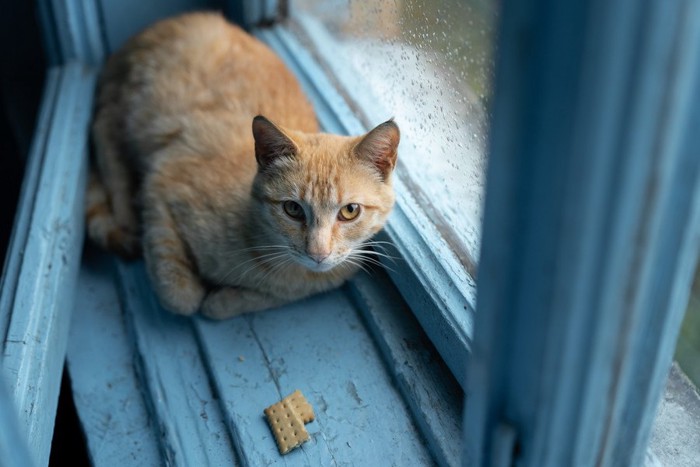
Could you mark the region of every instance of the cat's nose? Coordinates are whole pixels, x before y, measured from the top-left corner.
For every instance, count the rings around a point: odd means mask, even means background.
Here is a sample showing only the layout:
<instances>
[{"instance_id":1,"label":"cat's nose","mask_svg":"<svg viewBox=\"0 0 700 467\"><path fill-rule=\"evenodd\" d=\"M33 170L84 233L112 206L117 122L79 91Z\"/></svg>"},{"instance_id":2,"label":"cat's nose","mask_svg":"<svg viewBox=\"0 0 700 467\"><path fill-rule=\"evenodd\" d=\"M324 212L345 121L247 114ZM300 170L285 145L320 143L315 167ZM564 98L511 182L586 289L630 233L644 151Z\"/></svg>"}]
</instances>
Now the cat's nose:
<instances>
[{"instance_id":1,"label":"cat's nose","mask_svg":"<svg viewBox=\"0 0 700 467\"><path fill-rule=\"evenodd\" d=\"M321 263L327 258L330 256L330 252L322 252L318 253L314 252L310 252L309 251L308 256L316 262L320 264Z\"/></svg>"}]
</instances>

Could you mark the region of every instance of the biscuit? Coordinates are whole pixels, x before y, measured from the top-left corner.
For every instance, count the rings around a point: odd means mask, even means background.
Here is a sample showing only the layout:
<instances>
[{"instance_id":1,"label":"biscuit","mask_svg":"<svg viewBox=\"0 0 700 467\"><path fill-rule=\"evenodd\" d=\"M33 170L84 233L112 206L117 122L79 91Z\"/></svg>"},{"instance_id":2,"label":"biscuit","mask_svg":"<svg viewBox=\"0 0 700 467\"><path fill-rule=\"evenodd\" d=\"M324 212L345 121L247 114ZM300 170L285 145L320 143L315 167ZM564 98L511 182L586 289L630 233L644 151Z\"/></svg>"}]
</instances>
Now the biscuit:
<instances>
[{"instance_id":1,"label":"biscuit","mask_svg":"<svg viewBox=\"0 0 700 467\"><path fill-rule=\"evenodd\" d=\"M312 407L301 392L300 390L296 390L295 392L287 396L282 400L289 403L303 422L304 424L309 423L315 420L315 415Z\"/></svg>"},{"instance_id":2,"label":"biscuit","mask_svg":"<svg viewBox=\"0 0 700 467\"><path fill-rule=\"evenodd\" d=\"M280 454L285 454L309 440L309 435L304 427L304 423L291 404L285 400L280 401L263 410L272 432L275 437Z\"/></svg>"},{"instance_id":3,"label":"biscuit","mask_svg":"<svg viewBox=\"0 0 700 467\"><path fill-rule=\"evenodd\" d=\"M308 433L305 429L304 424L312 421L316 418L312 407L299 390L294 392L277 403L272 405L264 410L264 412L276 441L281 454L285 454L310 439Z\"/></svg>"}]
</instances>

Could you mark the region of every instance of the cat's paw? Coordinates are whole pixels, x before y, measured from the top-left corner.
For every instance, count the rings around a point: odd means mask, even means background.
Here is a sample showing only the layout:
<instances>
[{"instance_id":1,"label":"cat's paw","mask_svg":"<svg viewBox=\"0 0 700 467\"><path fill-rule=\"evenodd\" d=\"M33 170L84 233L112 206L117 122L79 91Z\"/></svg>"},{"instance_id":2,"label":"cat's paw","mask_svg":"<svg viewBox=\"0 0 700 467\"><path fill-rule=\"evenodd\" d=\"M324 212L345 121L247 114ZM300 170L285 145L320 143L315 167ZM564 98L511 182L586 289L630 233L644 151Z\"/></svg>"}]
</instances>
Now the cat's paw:
<instances>
[{"instance_id":1,"label":"cat's paw","mask_svg":"<svg viewBox=\"0 0 700 467\"><path fill-rule=\"evenodd\" d=\"M122 228L111 231L107 239L109 249L126 260L135 260L142 256L141 237L134 231Z\"/></svg>"},{"instance_id":2,"label":"cat's paw","mask_svg":"<svg viewBox=\"0 0 700 467\"><path fill-rule=\"evenodd\" d=\"M112 218L103 214L99 215L95 214L87 219L88 225L88 235L93 241L107 250L117 254L126 260L134 260L139 258L142 253L142 247L140 235L137 230L120 226L114 222Z\"/></svg>"},{"instance_id":3,"label":"cat's paw","mask_svg":"<svg viewBox=\"0 0 700 467\"><path fill-rule=\"evenodd\" d=\"M230 318L239 315L243 312L240 308L240 296L239 289L232 287L224 287L210 292L204 299L201 308L201 314L209 318L218 320Z\"/></svg>"},{"instance_id":4,"label":"cat's paw","mask_svg":"<svg viewBox=\"0 0 700 467\"><path fill-rule=\"evenodd\" d=\"M198 278L188 271L182 270L171 270L166 274L161 274L157 280L156 291L162 306L168 310L177 314L186 315L192 315L198 311L206 294L206 290Z\"/></svg>"}]
</instances>

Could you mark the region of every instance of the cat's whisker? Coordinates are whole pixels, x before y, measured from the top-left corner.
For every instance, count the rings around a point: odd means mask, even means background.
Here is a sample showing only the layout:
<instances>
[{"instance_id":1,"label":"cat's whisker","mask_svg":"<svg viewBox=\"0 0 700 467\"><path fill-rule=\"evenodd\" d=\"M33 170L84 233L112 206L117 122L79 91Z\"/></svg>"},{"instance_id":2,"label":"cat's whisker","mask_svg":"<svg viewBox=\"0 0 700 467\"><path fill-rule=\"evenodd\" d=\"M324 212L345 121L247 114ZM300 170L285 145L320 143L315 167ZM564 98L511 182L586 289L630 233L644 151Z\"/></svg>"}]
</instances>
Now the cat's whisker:
<instances>
[{"instance_id":1,"label":"cat's whisker","mask_svg":"<svg viewBox=\"0 0 700 467\"><path fill-rule=\"evenodd\" d=\"M363 247L369 247L376 251L378 250L385 254L392 257L395 257L391 255L386 251L390 248L394 249L393 248L393 243L386 241L371 241L371 240L363 243L359 249L364 251L368 251Z\"/></svg>"},{"instance_id":2,"label":"cat's whisker","mask_svg":"<svg viewBox=\"0 0 700 467\"><path fill-rule=\"evenodd\" d=\"M385 266L381 262L373 258L365 256L359 253L357 254L356 254L355 258L369 264L380 266Z\"/></svg>"},{"instance_id":3,"label":"cat's whisker","mask_svg":"<svg viewBox=\"0 0 700 467\"><path fill-rule=\"evenodd\" d=\"M272 252L272 253L256 256L245 261L241 263L236 264L226 275L227 276L234 272L238 269L248 264L257 260L262 260L265 258L281 254L283 253L277 252Z\"/></svg>"},{"instance_id":4,"label":"cat's whisker","mask_svg":"<svg viewBox=\"0 0 700 467\"><path fill-rule=\"evenodd\" d=\"M244 266L253 263L253 265L247 269L244 273L238 275L238 277L243 277L250 272L260 265L255 262L259 261L263 263L288 255L287 250L281 251L283 252L278 251L254 257L236 265L228 272L218 282L217 287L222 285L225 280L229 278L232 274Z\"/></svg>"},{"instance_id":5,"label":"cat's whisker","mask_svg":"<svg viewBox=\"0 0 700 467\"><path fill-rule=\"evenodd\" d=\"M381 267L395 273L397 272L393 268L386 264L371 256L365 256L369 254L369 251L359 250L355 250L352 255L354 259ZM372 253L377 253L373 251Z\"/></svg>"},{"instance_id":6,"label":"cat's whisker","mask_svg":"<svg viewBox=\"0 0 700 467\"><path fill-rule=\"evenodd\" d=\"M365 273L370 274L370 272L361 261L351 257L347 257L345 261L350 264L363 270Z\"/></svg>"},{"instance_id":7,"label":"cat's whisker","mask_svg":"<svg viewBox=\"0 0 700 467\"><path fill-rule=\"evenodd\" d=\"M393 249L393 245L391 242L383 241L367 241L362 244L362 246L374 248L379 249L384 252L386 253L389 248Z\"/></svg>"},{"instance_id":8,"label":"cat's whisker","mask_svg":"<svg viewBox=\"0 0 700 467\"><path fill-rule=\"evenodd\" d=\"M371 243L366 243L362 246L368 246L374 249L377 249L384 253L389 254L389 251L396 251L395 247L394 246L391 242L382 242L378 243L370 242Z\"/></svg>"},{"instance_id":9,"label":"cat's whisker","mask_svg":"<svg viewBox=\"0 0 700 467\"><path fill-rule=\"evenodd\" d=\"M288 256L288 253L284 252L269 255L265 255L257 258L259 261L256 262L238 277L243 277L252 272L262 267L279 260ZM252 261L248 261L245 263L249 263Z\"/></svg>"},{"instance_id":10,"label":"cat's whisker","mask_svg":"<svg viewBox=\"0 0 700 467\"><path fill-rule=\"evenodd\" d=\"M260 246L255 246L236 250L231 253L239 253L253 251L257 251L280 250L287 250L290 248L285 245L262 245Z\"/></svg>"},{"instance_id":11,"label":"cat's whisker","mask_svg":"<svg viewBox=\"0 0 700 467\"><path fill-rule=\"evenodd\" d=\"M281 261L277 263L272 265L265 275L258 282L263 283L268 277L274 273L278 272L280 270L285 266L293 262L293 257L289 256Z\"/></svg>"},{"instance_id":12,"label":"cat's whisker","mask_svg":"<svg viewBox=\"0 0 700 467\"><path fill-rule=\"evenodd\" d=\"M362 254L371 255L372 255L390 260L393 264L396 264L396 260L402 259L401 258L393 256L383 252L381 252L374 250L358 249L357 251Z\"/></svg>"},{"instance_id":13,"label":"cat's whisker","mask_svg":"<svg viewBox=\"0 0 700 467\"><path fill-rule=\"evenodd\" d=\"M364 243L368 245L388 245L393 246L393 243L389 241L373 240L368 240L364 242Z\"/></svg>"}]
</instances>

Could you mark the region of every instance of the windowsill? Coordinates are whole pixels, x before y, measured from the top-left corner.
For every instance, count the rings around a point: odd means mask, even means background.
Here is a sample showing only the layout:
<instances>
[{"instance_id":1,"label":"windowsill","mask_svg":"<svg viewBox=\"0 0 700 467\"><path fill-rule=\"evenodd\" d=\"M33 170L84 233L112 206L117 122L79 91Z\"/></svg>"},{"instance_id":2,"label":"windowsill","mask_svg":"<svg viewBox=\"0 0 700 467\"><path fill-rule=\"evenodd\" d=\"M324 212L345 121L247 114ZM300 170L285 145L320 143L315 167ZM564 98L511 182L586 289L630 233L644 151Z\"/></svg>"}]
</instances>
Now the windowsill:
<instances>
[{"instance_id":1,"label":"windowsill","mask_svg":"<svg viewBox=\"0 0 700 467\"><path fill-rule=\"evenodd\" d=\"M191 465L231 465L237 459L249 465L269 465L280 461L314 465L348 464L369 465L378 459L399 465L458 465L461 448L461 424L463 393L384 274L359 275L346 287L276 309L216 322L198 318L182 318L158 307L141 262L123 263L88 247L83 258L67 353L75 403L95 465L128 464L134 457L155 465L163 454L173 462ZM314 407L317 420L306 426L312 440L298 449L280 458L261 410L299 388Z\"/></svg>"}]
</instances>

